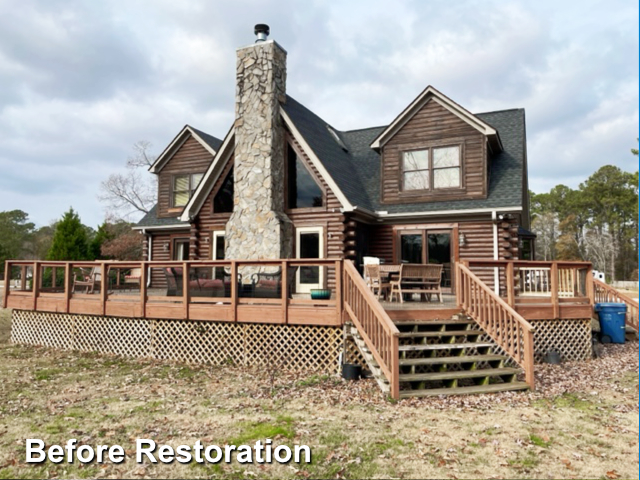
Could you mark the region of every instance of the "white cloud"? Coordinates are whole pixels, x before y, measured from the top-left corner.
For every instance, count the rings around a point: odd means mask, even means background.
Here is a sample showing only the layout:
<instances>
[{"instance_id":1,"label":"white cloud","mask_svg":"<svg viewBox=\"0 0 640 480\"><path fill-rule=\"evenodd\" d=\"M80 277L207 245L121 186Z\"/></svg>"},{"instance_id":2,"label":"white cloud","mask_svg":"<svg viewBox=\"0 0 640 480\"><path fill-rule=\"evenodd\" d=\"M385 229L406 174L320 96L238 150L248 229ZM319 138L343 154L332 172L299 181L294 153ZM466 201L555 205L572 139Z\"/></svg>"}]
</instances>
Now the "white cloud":
<instances>
[{"instance_id":1,"label":"white cloud","mask_svg":"<svg viewBox=\"0 0 640 480\"><path fill-rule=\"evenodd\" d=\"M98 224L103 211L95 198L101 181L122 167L133 143L142 139L151 141L159 153L186 122L222 138L234 118L235 48L253 42L253 23L270 23L273 37L288 50L288 92L341 130L379 125L391 120L429 83L474 112L524 106L527 112L531 188L541 192L561 182L574 186L607 162L635 171L638 161L628 153L638 134L638 6L626 1L475 1L418 1L378 2L285 2L249 0L210 2L203 0L182 1L102 2L23 0L19 9L0 1L0 180L0 209L22 208L40 223L46 223L74 205L87 223Z\"/></svg>"}]
</instances>

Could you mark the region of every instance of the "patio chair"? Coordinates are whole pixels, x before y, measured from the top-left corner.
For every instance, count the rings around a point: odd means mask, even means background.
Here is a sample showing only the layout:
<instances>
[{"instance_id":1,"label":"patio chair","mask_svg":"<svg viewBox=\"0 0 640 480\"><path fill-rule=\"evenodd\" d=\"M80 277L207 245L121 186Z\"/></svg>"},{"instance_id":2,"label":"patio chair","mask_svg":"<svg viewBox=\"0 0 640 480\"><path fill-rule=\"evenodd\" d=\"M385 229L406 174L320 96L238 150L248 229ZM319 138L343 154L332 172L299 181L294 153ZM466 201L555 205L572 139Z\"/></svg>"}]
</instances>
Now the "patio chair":
<instances>
[{"instance_id":1,"label":"patio chair","mask_svg":"<svg viewBox=\"0 0 640 480\"><path fill-rule=\"evenodd\" d=\"M398 279L390 281L391 287L390 292L391 302L396 296L402 304L403 302L403 294L410 294L419 293L421 297L431 301L431 295L438 295L441 304L443 302L441 286L441 281L443 264L402 264L400 268L400 273Z\"/></svg>"},{"instance_id":2,"label":"patio chair","mask_svg":"<svg viewBox=\"0 0 640 480\"><path fill-rule=\"evenodd\" d=\"M367 280L367 284L377 298L380 298L381 294L385 299L391 286L390 282L385 278L382 277L380 270L380 266L375 264L365 264L365 277Z\"/></svg>"},{"instance_id":3,"label":"patio chair","mask_svg":"<svg viewBox=\"0 0 640 480\"><path fill-rule=\"evenodd\" d=\"M279 268L278 271L269 273L267 272L256 272L251 275L252 287L251 292L253 297L258 298L280 298L282 293L281 291L282 285L282 273Z\"/></svg>"},{"instance_id":4,"label":"patio chair","mask_svg":"<svg viewBox=\"0 0 640 480\"><path fill-rule=\"evenodd\" d=\"M99 287L101 283L102 278L101 267L94 267L90 269L86 268L80 268L81 272L81 277L79 278L74 274L74 280L72 288L72 293L76 293L76 287L84 287L87 294L93 294L97 286Z\"/></svg>"},{"instance_id":5,"label":"patio chair","mask_svg":"<svg viewBox=\"0 0 640 480\"><path fill-rule=\"evenodd\" d=\"M229 297L231 289L231 275L225 272L223 279L207 278L200 278L196 275L191 275L189 281L190 295L194 297ZM183 296L183 267L167 267L163 269L167 283L167 296ZM238 273L238 282L241 282L241 275Z\"/></svg>"},{"instance_id":6,"label":"patio chair","mask_svg":"<svg viewBox=\"0 0 640 480\"><path fill-rule=\"evenodd\" d=\"M132 268L129 273L129 274L124 276L124 284L126 285L137 286L135 285L140 286L140 281L142 272L140 268Z\"/></svg>"}]
</instances>

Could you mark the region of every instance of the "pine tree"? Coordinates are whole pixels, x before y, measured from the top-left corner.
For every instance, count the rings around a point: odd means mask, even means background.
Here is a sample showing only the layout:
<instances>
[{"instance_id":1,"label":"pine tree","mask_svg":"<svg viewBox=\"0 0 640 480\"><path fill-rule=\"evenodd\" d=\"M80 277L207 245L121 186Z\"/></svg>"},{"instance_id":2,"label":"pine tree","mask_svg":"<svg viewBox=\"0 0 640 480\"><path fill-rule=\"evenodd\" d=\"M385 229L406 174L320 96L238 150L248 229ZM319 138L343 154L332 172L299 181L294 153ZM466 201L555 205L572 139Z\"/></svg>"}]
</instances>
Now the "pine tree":
<instances>
[{"instance_id":1,"label":"pine tree","mask_svg":"<svg viewBox=\"0 0 640 480\"><path fill-rule=\"evenodd\" d=\"M67 261L90 260L89 248L86 230L79 217L72 207L70 210L64 214L62 220L57 223L53 239L52 245L47 255L47 260Z\"/></svg>"}]
</instances>

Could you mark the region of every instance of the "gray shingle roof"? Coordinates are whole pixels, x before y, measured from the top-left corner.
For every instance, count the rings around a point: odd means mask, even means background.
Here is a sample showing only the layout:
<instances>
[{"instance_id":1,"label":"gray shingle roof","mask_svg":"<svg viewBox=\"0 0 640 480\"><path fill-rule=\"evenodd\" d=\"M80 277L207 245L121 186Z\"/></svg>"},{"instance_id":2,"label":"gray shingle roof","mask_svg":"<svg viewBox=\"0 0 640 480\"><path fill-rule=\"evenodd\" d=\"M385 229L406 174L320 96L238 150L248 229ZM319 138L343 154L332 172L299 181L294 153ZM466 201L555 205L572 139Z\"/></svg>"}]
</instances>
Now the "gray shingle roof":
<instances>
[{"instance_id":1,"label":"gray shingle roof","mask_svg":"<svg viewBox=\"0 0 640 480\"><path fill-rule=\"evenodd\" d=\"M516 109L476 114L479 118L493 126L499 132L504 149L490 160L490 181L487 199L477 199L389 205L380 203L380 155L369 147L371 143L387 126L340 132L334 129L349 151L344 150L328 129L330 125L291 97L287 97L287 102L283 107L295 125L336 183L352 204L374 211L386 211L390 213L404 213L522 206L525 145L525 118L523 109Z\"/></svg>"},{"instance_id":2,"label":"gray shingle roof","mask_svg":"<svg viewBox=\"0 0 640 480\"><path fill-rule=\"evenodd\" d=\"M195 128L191 126L189 127L202 138L202 140L206 142L211 148L217 152L220 148L223 142L223 141L215 137Z\"/></svg>"},{"instance_id":3,"label":"gray shingle roof","mask_svg":"<svg viewBox=\"0 0 640 480\"><path fill-rule=\"evenodd\" d=\"M157 204L136 224L136 227L146 227L169 226L175 226L179 227L184 226L188 226L191 225L187 222L181 222L177 217L161 218L157 218Z\"/></svg>"},{"instance_id":4,"label":"gray shingle roof","mask_svg":"<svg viewBox=\"0 0 640 480\"><path fill-rule=\"evenodd\" d=\"M385 211L389 213L404 213L522 206L526 145L524 108L475 114L496 129L501 137L504 150L490 159L490 178L488 198L482 199L413 203L409 204L382 205L380 201L380 155L370 147L371 143L387 126L383 126L347 131L339 131L288 95L283 108L307 143L352 205L372 211ZM138 223L137 227L170 226L183 226L190 225L175 218L158 218L155 207ZM223 141L192 127L191 128L216 151L221 147ZM335 132L339 140L334 137L330 129Z\"/></svg>"},{"instance_id":5,"label":"gray shingle roof","mask_svg":"<svg viewBox=\"0 0 640 480\"><path fill-rule=\"evenodd\" d=\"M363 172L354 168L354 163L351 154L344 150L327 127L332 128L329 124L288 95L287 100L283 107L285 111L308 144L327 170L329 174L352 204L363 206L369 205L370 201L362 179ZM337 130L332 129L339 135L344 139Z\"/></svg>"}]
</instances>

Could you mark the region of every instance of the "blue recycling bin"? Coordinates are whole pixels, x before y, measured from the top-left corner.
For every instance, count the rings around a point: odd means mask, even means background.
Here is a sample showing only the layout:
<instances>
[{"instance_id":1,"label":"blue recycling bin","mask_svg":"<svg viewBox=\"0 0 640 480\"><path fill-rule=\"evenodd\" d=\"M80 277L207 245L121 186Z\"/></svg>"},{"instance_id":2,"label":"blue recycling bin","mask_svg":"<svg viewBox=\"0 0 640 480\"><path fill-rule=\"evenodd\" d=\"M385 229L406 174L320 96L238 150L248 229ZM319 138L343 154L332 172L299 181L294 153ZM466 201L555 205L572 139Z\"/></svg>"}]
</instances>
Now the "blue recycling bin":
<instances>
[{"instance_id":1,"label":"blue recycling bin","mask_svg":"<svg viewBox=\"0 0 640 480\"><path fill-rule=\"evenodd\" d=\"M625 322L627 306L622 303L599 303L595 305L595 310L598 314L601 328L601 337L607 335L613 343L625 343Z\"/></svg>"}]
</instances>

